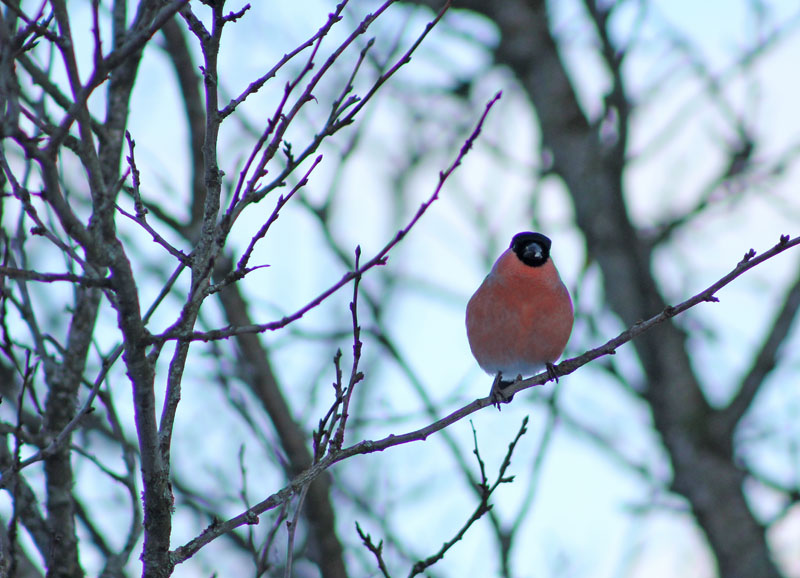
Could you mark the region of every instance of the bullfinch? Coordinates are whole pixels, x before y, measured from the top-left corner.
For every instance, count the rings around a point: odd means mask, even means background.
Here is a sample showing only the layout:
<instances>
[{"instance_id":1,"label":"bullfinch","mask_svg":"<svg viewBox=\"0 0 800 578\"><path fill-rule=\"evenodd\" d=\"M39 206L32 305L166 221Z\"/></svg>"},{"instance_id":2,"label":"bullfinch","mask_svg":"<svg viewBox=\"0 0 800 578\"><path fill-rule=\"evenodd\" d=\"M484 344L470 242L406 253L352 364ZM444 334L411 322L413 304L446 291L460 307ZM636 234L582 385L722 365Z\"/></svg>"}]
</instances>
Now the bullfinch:
<instances>
[{"instance_id":1,"label":"bullfinch","mask_svg":"<svg viewBox=\"0 0 800 578\"><path fill-rule=\"evenodd\" d=\"M467 336L472 353L483 370L496 377L491 391L496 401L511 401L500 391L517 379L532 375L545 368L555 378L553 364L563 353L572 330L574 315L571 298L550 256L551 240L543 234L532 232L521 232L513 237L509 248L499 256L488 275L468 302L466 313ZM512 380L502 380L503 375Z\"/></svg>"}]
</instances>

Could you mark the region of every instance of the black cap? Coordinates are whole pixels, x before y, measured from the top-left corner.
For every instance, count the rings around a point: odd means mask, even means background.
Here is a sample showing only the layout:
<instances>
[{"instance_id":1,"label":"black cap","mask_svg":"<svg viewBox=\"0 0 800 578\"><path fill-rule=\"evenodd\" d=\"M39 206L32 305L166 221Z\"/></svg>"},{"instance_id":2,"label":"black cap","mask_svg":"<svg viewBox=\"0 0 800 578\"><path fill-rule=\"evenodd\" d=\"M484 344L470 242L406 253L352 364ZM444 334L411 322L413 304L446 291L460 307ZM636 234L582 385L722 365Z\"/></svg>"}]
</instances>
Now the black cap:
<instances>
[{"instance_id":1,"label":"black cap","mask_svg":"<svg viewBox=\"0 0 800 578\"><path fill-rule=\"evenodd\" d=\"M510 247L521 261L527 265L534 267L543 265L548 261L552 242L549 238L540 233L532 232L522 232L515 235L511 242Z\"/></svg>"}]
</instances>

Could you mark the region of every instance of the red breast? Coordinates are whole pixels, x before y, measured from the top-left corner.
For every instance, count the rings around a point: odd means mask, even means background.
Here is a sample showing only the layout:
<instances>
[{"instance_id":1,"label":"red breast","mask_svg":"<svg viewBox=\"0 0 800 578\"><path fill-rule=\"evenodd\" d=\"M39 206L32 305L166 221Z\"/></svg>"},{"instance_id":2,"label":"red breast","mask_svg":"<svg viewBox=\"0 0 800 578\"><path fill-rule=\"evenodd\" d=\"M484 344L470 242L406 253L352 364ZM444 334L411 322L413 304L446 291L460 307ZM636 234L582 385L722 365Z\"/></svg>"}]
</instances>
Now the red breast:
<instances>
[{"instance_id":1,"label":"red breast","mask_svg":"<svg viewBox=\"0 0 800 578\"><path fill-rule=\"evenodd\" d=\"M467 335L472 352L481 367L490 374L501 372L506 379L513 379L518 375L529 376L543 369L545 364L555 362L562 354L571 333L574 317L571 299L549 255L550 239L538 233L520 233L514 237L511 246L498 258L489 274L469 301L466 315Z\"/></svg>"}]
</instances>

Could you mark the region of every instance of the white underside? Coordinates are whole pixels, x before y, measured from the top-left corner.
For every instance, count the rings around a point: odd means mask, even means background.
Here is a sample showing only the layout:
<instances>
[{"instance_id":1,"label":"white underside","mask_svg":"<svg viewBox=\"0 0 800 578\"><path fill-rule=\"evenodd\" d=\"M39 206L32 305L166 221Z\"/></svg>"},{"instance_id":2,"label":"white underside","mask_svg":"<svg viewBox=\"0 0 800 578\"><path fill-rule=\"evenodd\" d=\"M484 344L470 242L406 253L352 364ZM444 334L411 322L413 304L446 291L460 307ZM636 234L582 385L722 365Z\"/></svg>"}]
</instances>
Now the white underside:
<instances>
[{"instance_id":1,"label":"white underside","mask_svg":"<svg viewBox=\"0 0 800 578\"><path fill-rule=\"evenodd\" d=\"M504 379L513 380L519 375L526 377L532 376L542 372L547 368L545 362L534 363L524 362L516 362L518 363L500 364L487 364L481 366L483 370L492 375L496 375L500 371Z\"/></svg>"}]
</instances>

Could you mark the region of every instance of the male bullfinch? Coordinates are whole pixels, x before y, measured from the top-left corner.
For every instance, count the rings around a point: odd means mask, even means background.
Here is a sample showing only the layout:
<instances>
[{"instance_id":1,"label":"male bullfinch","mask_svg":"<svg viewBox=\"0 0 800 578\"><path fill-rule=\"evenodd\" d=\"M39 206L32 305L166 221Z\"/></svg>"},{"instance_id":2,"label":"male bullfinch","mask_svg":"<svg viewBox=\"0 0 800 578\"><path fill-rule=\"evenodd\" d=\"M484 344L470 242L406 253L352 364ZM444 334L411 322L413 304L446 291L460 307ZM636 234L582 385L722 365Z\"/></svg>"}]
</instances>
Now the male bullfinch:
<instances>
[{"instance_id":1,"label":"male bullfinch","mask_svg":"<svg viewBox=\"0 0 800 578\"><path fill-rule=\"evenodd\" d=\"M502 375L512 379L533 375L545 367L553 376L553 364L563 353L572 329L574 316L571 298L550 257L551 239L539 233L523 232L514 236L508 249L498 258L489 274L469 301L466 311L467 336L472 353L483 370L496 376L491 392L498 401L508 401L500 390L514 382L502 379Z\"/></svg>"}]
</instances>

